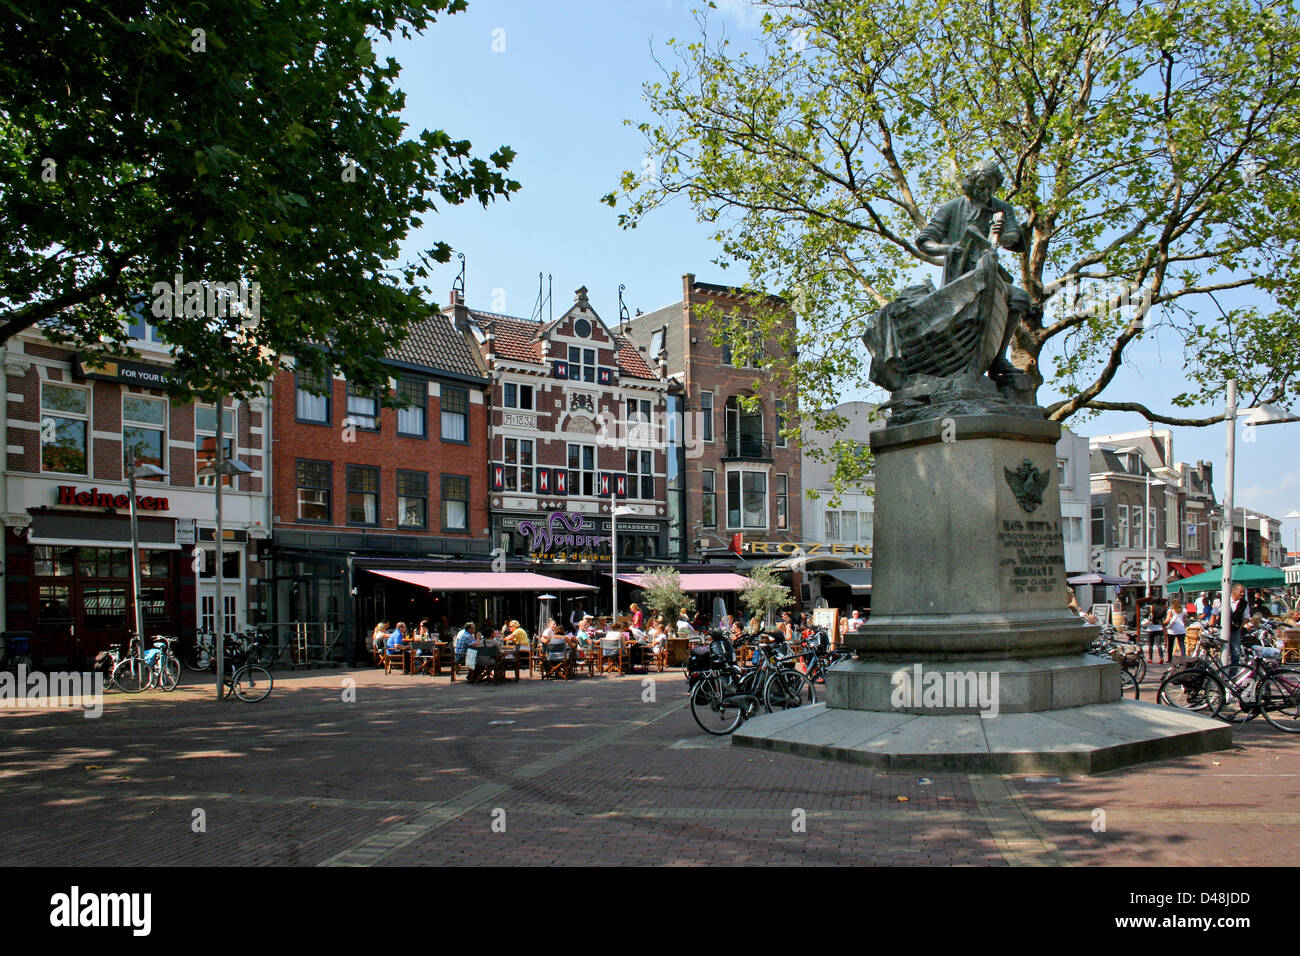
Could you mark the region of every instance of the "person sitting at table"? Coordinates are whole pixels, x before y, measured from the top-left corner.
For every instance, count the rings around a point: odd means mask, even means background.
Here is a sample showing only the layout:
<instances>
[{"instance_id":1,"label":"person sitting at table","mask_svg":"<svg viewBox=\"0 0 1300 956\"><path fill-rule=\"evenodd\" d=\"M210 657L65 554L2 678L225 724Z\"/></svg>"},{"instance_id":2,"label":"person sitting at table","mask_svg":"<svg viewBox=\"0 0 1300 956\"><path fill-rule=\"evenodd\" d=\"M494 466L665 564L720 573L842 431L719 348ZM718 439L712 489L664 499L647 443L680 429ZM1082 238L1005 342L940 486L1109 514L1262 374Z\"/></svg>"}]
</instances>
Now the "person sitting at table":
<instances>
[{"instance_id":1,"label":"person sitting at table","mask_svg":"<svg viewBox=\"0 0 1300 956\"><path fill-rule=\"evenodd\" d=\"M556 619L553 617L548 619L547 623L540 636L540 642L544 644L557 637L563 637L559 629Z\"/></svg>"},{"instance_id":2,"label":"person sitting at table","mask_svg":"<svg viewBox=\"0 0 1300 956\"><path fill-rule=\"evenodd\" d=\"M407 639L405 622L398 622L393 630L387 637L386 646L389 653L393 653L402 649L405 644Z\"/></svg>"},{"instance_id":3,"label":"person sitting at table","mask_svg":"<svg viewBox=\"0 0 1300 956\"><path fill-rule=\"evenodd\" d=\"M686 610L683 609L680 613L676 626L679 635L686 636L692 635L696 633L695 629L692 625Z\"/></svg>"},{"instance_id":4,"label":"person sitting at table","mask_svg":"<svg viewBox=\"0 0 1300 956\"><path fill-rule=\"evenodd\" d=\"M507 628L505 636L505 641L512 644L517 648L522 648L527 649L529 646L529 639L527 633L522 627L517 620L510 620L507 624Z\"/></svg>"},{"instance_id":5,"label":"person sitting at table","mask_svg":"<svg viewBox=\"0 0 1300 956\"><path fill-rule=\"evenodd\" d=\"M432 640L434 636L429 627L429 618L423 618L419 623L413 635L413 639L418 640Z\"/></svg>"},{"instance_id":6,"label":"person sitting at table","mask_svg":"<svg viewBox=\"0 0 1300 956\"><path fill-rule=\"evenodd\" d=\"M465 624L455 637L454 651L458 663L464 664L466 651L477 641L476 626L472 621Z\"/></svg>"},{"instance_id":7,"label":"person sitting at table","mask_svg":"<svg viewBox=\"0 0 1300 956\"><path fill-rule=\"evenodd\" d=\"M390 622L387 620L383 620L375 626L371 636L369 646L375 650L381 652L385 649L387 638L390 631Z\"/></svg>"}]
</instances>

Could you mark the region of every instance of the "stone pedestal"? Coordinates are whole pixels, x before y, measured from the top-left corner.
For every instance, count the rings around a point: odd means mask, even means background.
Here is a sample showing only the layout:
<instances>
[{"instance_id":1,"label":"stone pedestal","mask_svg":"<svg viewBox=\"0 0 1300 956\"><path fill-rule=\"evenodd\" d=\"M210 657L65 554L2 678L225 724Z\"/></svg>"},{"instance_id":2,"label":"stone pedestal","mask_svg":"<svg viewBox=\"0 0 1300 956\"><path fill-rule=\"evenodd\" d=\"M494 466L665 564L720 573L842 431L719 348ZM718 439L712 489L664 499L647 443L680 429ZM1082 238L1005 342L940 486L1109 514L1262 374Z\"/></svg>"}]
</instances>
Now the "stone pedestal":
<instances>
[{"instance_id":1,"label":"stone pedestal","mask_svg":"<svg viewBox=\"0 0 1300 956\"><path fill-rule=\"evenodd\" d=\"M1041 417L997 413L954 415L886 427L870 436L877 467L872 612L867 625L846 640L857 656L827 673L824 704L755 718L736 732L732 743L863 763L883 769L1094 772L1137 761L1219 749L1231 745L1231 729L1222 723L1171 709L1121 701L1118 664L1083 653L1098 632L1069 611L1055 447L1061 427Z\"/></svg>"}]
</instances>

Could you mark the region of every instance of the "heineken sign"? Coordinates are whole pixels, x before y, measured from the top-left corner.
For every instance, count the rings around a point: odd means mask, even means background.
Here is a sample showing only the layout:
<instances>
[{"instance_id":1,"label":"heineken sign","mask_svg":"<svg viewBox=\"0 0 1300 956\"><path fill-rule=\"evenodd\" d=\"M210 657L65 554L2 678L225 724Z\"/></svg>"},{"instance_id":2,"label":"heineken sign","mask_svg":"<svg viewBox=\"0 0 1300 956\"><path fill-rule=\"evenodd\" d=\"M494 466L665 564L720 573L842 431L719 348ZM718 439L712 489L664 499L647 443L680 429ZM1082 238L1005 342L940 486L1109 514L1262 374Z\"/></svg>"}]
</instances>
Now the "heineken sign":
<instances>
[{"instance_id":1,"label":"heineken sign","mask_svg":"<svg viewBox=\"0 0 1300 956\"><path fill-rule=\"evenodd\" d=\"M114 508L127 508L130 504L129 494L110 492L100 492L98 488L80 491L74 486L61 486L58 489L57 503L62 506L72 506ZM165 497L138 495L136 499L136 507L143 511L169 511L169 499Z\"/></svg>"}]
</instances>

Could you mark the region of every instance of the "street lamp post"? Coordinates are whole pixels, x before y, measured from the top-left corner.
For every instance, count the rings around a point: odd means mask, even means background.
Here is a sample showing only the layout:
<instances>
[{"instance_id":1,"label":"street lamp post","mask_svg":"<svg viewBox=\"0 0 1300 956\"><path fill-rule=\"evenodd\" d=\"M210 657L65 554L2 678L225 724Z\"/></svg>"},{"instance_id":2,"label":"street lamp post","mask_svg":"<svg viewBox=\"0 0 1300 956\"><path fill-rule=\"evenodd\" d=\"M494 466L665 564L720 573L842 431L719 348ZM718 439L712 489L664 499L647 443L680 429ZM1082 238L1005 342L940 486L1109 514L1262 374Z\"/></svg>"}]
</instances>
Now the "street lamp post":
<instances>
[{"instance_id":1,"label":"street lamp post","mask_svg":"<svg viewBox=\"0 0 1300 956\"><path fill-rule=\"evenodd\" d=\"M1150 563L1150 545L1153 532L1152 527L1150 503L1150 490L1152 483L1150 472L1146 471L1145 478L1144 524L1145 528L1144 541L1144 562L1145 596L1149 600L1152 574ZM1154 483L1162 488L1166 483L1157 479Z\"/></svg>"},{"instance_id":2,"label":"street lamp post","mask_svg":"<svg viewBox=\"0 0 1300 956\"><path fill-rule=\"evenodd\" d=\"M610 499L611 531L611 562L612 584L612 620L616 623L617 619L618 595L617 540L617 517L629 515L634 513L629 507L617 505L616 495L612 493Z\"/></svg>"},{"instance_id":3,"label":"street lamp post","mask_svg":"<svg viewBox=\"0 0 1300 956\"><path fill-rule=\"evenodd\" d=\"M149 463L139 464L133 457L126 462L129 491L129 508L131 543L134 624L136 637L140 641L139 648L141 654L144 650L144 638L143 617L140 602L140 595L142 588L140 561L140 545L138 527L136 495L136 479L138 475L146 477L165 477L168 473Z\"/></svg>"},{"instance_id":4,"label":"street lamp post","mask_svg":"<svg viewBox=\"0 0 1300 956\"><path fill-rule=\"evenodd\" d=\"M215 476L214 585L214 650L216 657L216 688L218 701L224 697L224 597L223 593L224 549L223 498L222 494L223 478L252 474L254 470L237 459L226 459L224 453L224 397L218 393L216 409L216 429L217 433L214 464L209 468L201 469L200 474L211 474Z\"/></svg>"}]
</instances>

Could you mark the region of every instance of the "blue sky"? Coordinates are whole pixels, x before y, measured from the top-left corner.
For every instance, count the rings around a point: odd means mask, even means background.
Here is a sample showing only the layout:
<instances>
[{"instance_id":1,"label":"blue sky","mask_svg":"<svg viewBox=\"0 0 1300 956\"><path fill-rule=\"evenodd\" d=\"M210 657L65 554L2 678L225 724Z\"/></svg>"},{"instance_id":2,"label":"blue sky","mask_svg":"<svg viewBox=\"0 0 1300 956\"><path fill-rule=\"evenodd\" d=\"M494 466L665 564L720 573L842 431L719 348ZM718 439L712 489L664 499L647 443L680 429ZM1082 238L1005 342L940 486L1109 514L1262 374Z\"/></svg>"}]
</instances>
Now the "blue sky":
<instances>
[{"instance_id":1,"label":"blue sky","mask_svg":"<svg viewBox=\"0 0 1300 956\"><path fill-rule=\"evenodd\" d=\"M442 19L423 35L384 49L404 66L400 84L407 94L406 120L415 128L443 129L457 138L468 138L482 157L504 143L519 153L510 174L524 187L508 202L447 209L432 217L408 240L407 249L426 248L441 239L467 255L467 302L481 308L529 317L537 297L539 272L552 274L556 314L568 307L578 286L585 285L598 312L609 321L617 318L618 285L626 284L625 300L632 314L678 301L684 272L710 282L740 281L741 276L711 264L719 251L684 203L658 212L633 231L620 230L615 212L598 201L616 187L622 170L640 168L644 152L641 135L622 121L651 118L641 100L641 83L659 76L651 51L663 52L666 39L695 35L691 11L704 0L471 0L468 11ZM1253 442L1238 436L1236 502L1279 517L1300 507L1300 422L1260 428ZM1138 401L1177 415L1167 398L1183 390L1180 342L1151 332L1128 350L1126 365L1105 394L1106 399ZM1223 490L1225 432L1222 426L1174 429L1174 451L1179 460L1212 462L1219 495ZM1070 426L1082 436L1146 429L1146 420L1132 413L1108 413ZM757 29L757 18L743 0L717 0L715 13L738 38ZM448 290L459 266L455 263L441 268L437 284ZM1284 522L1286 547L1293 548L1300 520ZM874 397L847 389L845 398Z\"/></svg>"}]
</instances>

